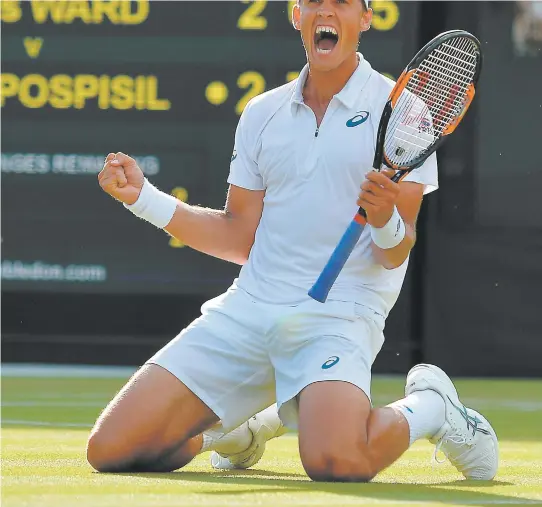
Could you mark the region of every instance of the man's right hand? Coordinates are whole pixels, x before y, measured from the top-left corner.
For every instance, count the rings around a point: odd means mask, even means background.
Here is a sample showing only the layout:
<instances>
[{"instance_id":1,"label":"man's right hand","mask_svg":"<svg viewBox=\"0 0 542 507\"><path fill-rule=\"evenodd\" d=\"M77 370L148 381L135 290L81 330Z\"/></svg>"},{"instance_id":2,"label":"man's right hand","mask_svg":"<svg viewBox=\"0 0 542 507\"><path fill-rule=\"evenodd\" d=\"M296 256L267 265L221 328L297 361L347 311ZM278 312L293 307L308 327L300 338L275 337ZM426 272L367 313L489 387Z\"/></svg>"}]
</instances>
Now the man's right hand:
<instances>
[{"instance_id":1,"label":"man's right hand","mask_svg":"<svg viewBox=\"0 0 542 507\"><path fill-rule=\"evenodd\" d=\"M107 157L103 168L98 176L98 180L101 187L104 191L116 199L126 204L131 205L137 201L145 180L143 172L138 166L135 160L119 151L118 153L110 153Z\"/></svg>"}]
</instances>

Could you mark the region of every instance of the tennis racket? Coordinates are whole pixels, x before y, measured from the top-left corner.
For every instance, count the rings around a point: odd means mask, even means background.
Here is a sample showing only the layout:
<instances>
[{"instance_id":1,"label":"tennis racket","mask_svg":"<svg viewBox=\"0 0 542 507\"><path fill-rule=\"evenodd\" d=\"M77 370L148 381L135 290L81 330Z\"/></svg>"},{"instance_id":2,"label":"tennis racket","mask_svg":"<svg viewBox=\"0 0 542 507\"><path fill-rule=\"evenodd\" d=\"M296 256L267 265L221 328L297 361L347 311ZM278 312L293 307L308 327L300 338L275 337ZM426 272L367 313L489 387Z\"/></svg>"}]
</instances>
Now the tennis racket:
<instances>
[{"instance_id":1,"label":"tennis racket","mask_svg":"<svg viewBox=\"0 0 542 507\"><path fill-rule=\"evenodd\" d=\"M380 171L383 163L388 167L397 171L392 180L397 183L412 170L420 166L445 140L457 127L463 118L475 95L475 89L481 70L483 58L480 43L472 34L461 30L452 30L438 35L419 51L401 74L386 103L379 123L373 168ZM309 293L312 298L323 303L358 241L366 224L366 211L360 207L356 214Z\"/></svg>"}]
</instances>

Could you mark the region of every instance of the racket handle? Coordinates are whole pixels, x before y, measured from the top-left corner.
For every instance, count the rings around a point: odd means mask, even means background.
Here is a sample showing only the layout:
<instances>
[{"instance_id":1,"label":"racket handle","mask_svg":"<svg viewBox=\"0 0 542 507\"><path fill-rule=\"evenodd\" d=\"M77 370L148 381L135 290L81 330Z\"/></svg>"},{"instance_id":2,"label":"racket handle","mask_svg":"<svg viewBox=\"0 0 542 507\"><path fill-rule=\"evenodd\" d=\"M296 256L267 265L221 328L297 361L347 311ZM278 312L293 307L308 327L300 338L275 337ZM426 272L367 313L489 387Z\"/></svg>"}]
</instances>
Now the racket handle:
<instances>
[{"instance_id":1,"label":"racket handle","mask_svg":"<svg viewBox=\"0 0 542 507\"><path fill-rule=\"evenodd\" d=\"M308 293L311 298L322 303L326 301L329 292L350 256L362 233L364 228L365 220L358 214L350 224L335 249L317 280Z\"/></svg>"}]
</instances>

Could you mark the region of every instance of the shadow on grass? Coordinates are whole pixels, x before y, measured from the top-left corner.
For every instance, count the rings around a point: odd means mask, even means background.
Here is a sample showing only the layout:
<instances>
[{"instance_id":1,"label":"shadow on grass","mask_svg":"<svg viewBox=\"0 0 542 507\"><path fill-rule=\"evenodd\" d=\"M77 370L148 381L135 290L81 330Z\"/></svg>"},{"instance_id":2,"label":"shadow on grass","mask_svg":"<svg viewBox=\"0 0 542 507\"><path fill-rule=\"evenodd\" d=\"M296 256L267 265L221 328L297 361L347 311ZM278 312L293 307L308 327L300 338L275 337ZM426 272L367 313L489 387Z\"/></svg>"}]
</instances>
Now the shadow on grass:
<instances>
[{"instance_id":1,"label":"shadow on grass","mask_svg":"<svg viewBox=\"0 0 542 507\"><path fill-rule=\"evenodd\" d=\"M139 472L127 473L123 472L108 474L109 475L134 477L153 478L160 480L168 480L217 483L234 484L242 484L244 480L247 483L253 484L255 479L261 477L264 481L281 480L281 485L284 478L295 478L291 482L298 480L311 481L306 474L296 473L270 471L258 469L247 469L245 470L225 470L210 472L195 472L178 470L173 472ZM101 473L92 471L92 473L101 475ZM235 482L236 478L241 482ZM264 484L269 484L269 482L264 482Z\"/></svg>"},{"instance_id":2,"label":"shadow on grass","mask_svg":"<svg viewBox=\"0 0 542 507\"><path fill-rule=\"evenodd\" d=\"M318 492L339 495L345 495L394 502L426 502L430 501L448 504L465 504L482 507L498 504L519 505L542 505L539 500L511 496L503 494L464 490L458 488L491 488L499 486L512 486L513 483L502 481L474 481L460 480L431 484L378 483L374 482L366 484L313 482L304 474L274 472L262 470L206 472L189 472L121 474L125 476L153 478L157 480L174 480L223 485L247 486L242 489L220 491L212 490L207 491L203 490L201 494L220 496L249 494Z\"/></svg>"},{"instance_id":3,"label":"shadow on grass","mask_svg":"<svg viewBox=\"0 0 542 507\"><path fill-rule=\"evenodd\" d=\"M501 486L513 486L515 483L504 481L500 481L496 480L490 481L465 480L464 480L457 480L441 484L439 485L446 485L447 487L451 486L455 486L467 488L470 487L474 488L475 487L479 488Z\"/></svg>"}]
</instances>

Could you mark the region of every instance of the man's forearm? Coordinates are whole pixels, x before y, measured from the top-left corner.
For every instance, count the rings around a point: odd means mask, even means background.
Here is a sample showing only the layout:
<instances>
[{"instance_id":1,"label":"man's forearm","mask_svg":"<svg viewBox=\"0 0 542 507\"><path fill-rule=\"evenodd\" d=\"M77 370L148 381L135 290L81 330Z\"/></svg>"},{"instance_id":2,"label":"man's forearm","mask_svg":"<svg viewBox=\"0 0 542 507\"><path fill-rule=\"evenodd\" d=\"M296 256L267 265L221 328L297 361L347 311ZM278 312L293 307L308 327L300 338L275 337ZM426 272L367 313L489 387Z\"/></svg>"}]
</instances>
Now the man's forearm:
<instances>
[{"instance_id":1,"label":"man's forearm","mask_svg":"<svg viewBox=\"0 0 542 507\"><path fill-rule=\"evenodd\" d=\"M387 269L394 269L402 265L407 258L416 241L416 235L415 228L406 222L405 227L406 233L404 239L396 247L385 249L380 248L372 241L372 246L373 252L378 262Z\"/></svg>"},{"instance_id":2,"label":"man's forearm","mask_svg":"<svg viewBox=\"0 0 542 507\"><path fill-rule=\"evenodd\" d=\"M173 218L164 229L172 236L180 240L193 249L224 260L242 265L246 262L254 240L254 230L240 219L233 216L226 211L197 207L179 201Z\"/></svg>"}]
</instances>

